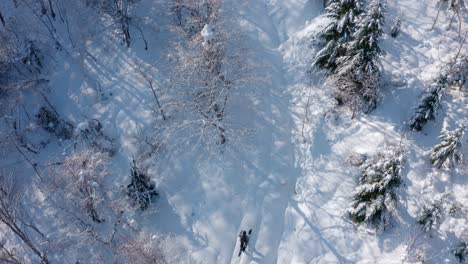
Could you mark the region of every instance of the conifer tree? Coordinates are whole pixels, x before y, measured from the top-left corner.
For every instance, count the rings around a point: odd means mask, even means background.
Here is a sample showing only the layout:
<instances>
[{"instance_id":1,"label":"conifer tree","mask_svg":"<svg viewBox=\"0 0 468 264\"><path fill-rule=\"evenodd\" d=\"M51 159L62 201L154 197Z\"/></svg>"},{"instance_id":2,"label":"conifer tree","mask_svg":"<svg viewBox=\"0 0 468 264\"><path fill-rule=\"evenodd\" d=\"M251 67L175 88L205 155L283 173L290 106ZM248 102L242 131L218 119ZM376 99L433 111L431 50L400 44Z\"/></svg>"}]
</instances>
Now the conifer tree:
<instances>
[{"instance_id":1,"label":"conifer tree","mask_svg":"<svg viewBox=\"0 0 468 264\"><path fill-rule=\"evenodd\" d=\"M422 212L418 215L417 219L417 223L421 225L423 230L423 231L427 232L431 230L437 225L439 220L442 216L441 211L441 206L440 202L434 202L428 206L424 205Z\"/></svg>"},{"instance_id":2,"label":"conifer tree","mask_svg":"<svg viewBox=\"0 0 468 264\"><path fill-rule=\"evenodd\" d=\"M326 7L327 17L331 19L331 23L320 32L318 36L325 44L317 54L313 63L314 66L324 69L331 73L333 73L337 67L336 60L340 57L346 54L346 47L344 44L352 39L352 35L355 30L356 24L356 19L363 11L363 5L362 0L331 0Z\"/></svg>"},{"instance_id":3,"label":"conifer tree","mask_svg":"<svg viewBox=\"0 0 468 264\"><path fill-rule=\"evenodd\" d=\"M435 114L440 106L440 102L442 97L442 91L446 86L446 77L442 76L434 83L430 86L428 90L424 92L421 96L420 102L416 108L415 113L411 118L408 123L409 128L414 131L420 131L427 122L435 118Z\"/></svg>"},{"instance_id":4,"label":"conifer tree","mask_svg":"<svg viewBox=\"0 0 468 264\"><path fill-rule=\"evenodd\" d=\"M422 95L419 103L415 110L415 113L408 122L409 128L414 131L420 131L429 120L435 119L435 115L440 106L443 89L451 87L459 87L459 89L466 85L468 76L468 54L463 54L460 57L455 55L454 61L443 67L439 76Z\"/></svg>"},{"instance_id":5,"label":"conifer tree","mask_svg":"<svg viewBox=\"0 0 468 264\"><path fill-rule=\"evenodd\" d=\"M393 25L392 24L390 35L393 39L394 38L398 37L401 31L401 19L402 18L398 17Z\"/></svg>"},{"instance_id":6,"label":"conifer tree","mask_svg":"<svg viewBox=\"0 0 468 264\"><path fill-rule=\"evenodd\" d=\"M347 81L347 85L337 85L338 91L335 96L339 100L346 104L357 102L363 103L362 107L366 113L375 108L377 99L377 90L380 80L380 73L378 67L379 59L384 52L379 46L383 32L384 18L384 6L380 0L373 0L369 3L368 10L357 25L357 29L352 35L352 40L346 44L346 54L337 60L337 74L342 80ZM355 97L357 96L360 100L346 100L350 93Z\"/></svg>"},{"instance_id":7,"label":"conifer tree","mask_svg":"<svg viewBox=\"0 0 468 264\"><path fill-rule=\"evenodd\" d=\"M447 81L449 86L454 88L463 89L463 87L468 88L468 52L461 54L457 59L457 55L455 58L455 62L454 60L453 64L449 64L450 68L447 74Z\"/></svg>"},{"instance_id":8,"label":"conifer tree","mask_svg":"<svg viewBox=\"0 0 468 264\"><path fill-rule=\"evenodd\" d=\"M378 155L375 159L365 162L363 166L363 172L359 180L359 184L354 193L352 202L348 212L352 220L357 223L364 223L371 224L379 230L384 230L389 223L391 214L395 210L396 196L395 190L401 183L401 174L403 159L401 151L393 149L388 149Z\"/></svg>"},{"instance_id":9,"label":"conifer tree","mask_svg":"<svg viewBox=\"0 0 468 264\"><path fill-rule=\"evenodd\" d=\"M433 147L431 155L431 162L435 167L440 168L444 166L448 168L452 168L455 164L460 162L462 160L461 143L466 125L462 125L461 127L453 131L446 131L442 133L439 137L442 141L442 142Z\"/></svg>"},{"instance_id":10,"label":"conifer tree","mask_svg":"<svg viewBox=\"0 0 468 264\"><path fill-rule=\"evenodd\" d=\"M364 74L367 73L371 73L376 69L379 57L384 53L379 46L383 32L384 20L384 8L380 0L372 0L368 6L368 10L357 25L357 30L352 35L352 40L347 43L347 49L348 53L346 55L339 59L339 72L347 72L354 69L360 71Z\"/></svg>"},{"instance_id":11,"label":"conifer tree","mask_svg":"<svg viewBox=\"0 0 468 264\"><path fill-rule=\"evenodd\" d=\"M468 242L464 241L460 241L452 250L452 252L457 260L460 262L458 263L467 263L468 261Z\"/></svg>"}]
</instances>

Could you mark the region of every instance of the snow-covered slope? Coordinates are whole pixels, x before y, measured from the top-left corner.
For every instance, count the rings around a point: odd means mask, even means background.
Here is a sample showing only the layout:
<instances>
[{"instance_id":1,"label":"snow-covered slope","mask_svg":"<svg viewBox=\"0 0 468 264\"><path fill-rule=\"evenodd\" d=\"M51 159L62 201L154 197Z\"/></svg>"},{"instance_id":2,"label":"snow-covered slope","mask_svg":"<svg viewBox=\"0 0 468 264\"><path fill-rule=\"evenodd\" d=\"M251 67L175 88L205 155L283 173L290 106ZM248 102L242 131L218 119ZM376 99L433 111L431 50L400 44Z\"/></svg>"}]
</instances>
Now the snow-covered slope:
<instances>
[{"instance_id":1,"label":"snow-covered slope","mask_svg":"<svg viewBox=\"0 0 468 264\"><path fill-rule=\"evenodd\" d=\"M322 74L309 71L310 62L316 52L312 38L327 22L321 0L270 0L230 1L226 10L238 18L243 43L252 51L251 59L260 65L254 73L263 79L234 95L230 105L232 124L245 132L237 138L213 149L184 144L169 148L169 143L154 155L146 143L163 124L145 75L141 71L149 73L163 104L168 101L164 94L171 70L165 62L176 37L169 26L173 21L155 7L157 1L145 0L132 12L139 17L148 45L148 51L143 48L142 40L137 38L129 49L114 41L112 34L102 34L65 47L65 52L57 52L54 67L49 76L50 92L49 99L65 117L77 124L91 118L100 120L106 133L116 140L117 152L110 162L112 174L106 183L116 189L128 182L129 160L144 153L142 163L157 183L160 194L157 212L148 214L128 213L127 217L133 228L145 232L158 232L171 235L178 251L176 263L416 263L418 255L424 255L427 263L456 262L450 251L459 238L468 237L468 166L466 161L452 171L431 169L428 154L442 129L453 129L463 120L468 119L468 99L465 90L447 92L435 122L430 122L421 133L408 131L404 123L409 117L420 93L437 74L441 65L451 59L459 48L458 37L454 29L448 30L443 26L450 18L441 13L436 29L430 30L438 9L437 1L387 0L386 20L389 25L400 15L403 22L402 34L397 39L385 35L382 47L386 52L381 65L384 82L378 107L368 115L358 115L352 119L345 110L336 110ZM402 186L399 190L398 214L391 227L382 234L353 224L346 214L360 170L349 161L359 155L372 156L386 144L402 144L406 153ZM415 219L424 205L442 193L448 193L451 202L461 205L460 212L442 217L438 230L429 235L422 232ZM33 157L42 167L47 161L60 159L71 143L59 141L49 145ZM238 231L253 229L247 251L238 258ZM27 174L31 172L26 162L23 169L9 157L2 162L6 167ZM467 30L468 14L464 13L463 28ZM463 150L468 156L465 138Z\"/></svg>"}]
</instances>

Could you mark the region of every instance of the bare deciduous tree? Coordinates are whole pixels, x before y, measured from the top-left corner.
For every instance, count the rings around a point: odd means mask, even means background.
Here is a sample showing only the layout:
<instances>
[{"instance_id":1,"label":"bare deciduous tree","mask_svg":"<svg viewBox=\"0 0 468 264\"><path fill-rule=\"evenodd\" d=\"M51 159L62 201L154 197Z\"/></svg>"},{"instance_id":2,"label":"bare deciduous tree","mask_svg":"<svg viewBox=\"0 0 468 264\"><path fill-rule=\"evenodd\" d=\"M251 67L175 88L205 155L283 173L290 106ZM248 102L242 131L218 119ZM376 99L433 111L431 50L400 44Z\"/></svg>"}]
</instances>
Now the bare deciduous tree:
<instances>
[{"instance_id":1,"label":"bare deciduous tree","mask_svg":"<svg viewBox=\"0 0 468 264\"><path fill-rule=\"evenodd\" d=\"M432 31L434 29L439 17L440 11L441 11L443 6L445 6L445 9L451 13L452 13L451 16L447 30L450 30L455 17L457 17L458 23L458 30L459 36L461 36L461 32L463 20L463 12L466 12L466 8L465 5L464 0L440 0L438 9L436 17L431 28Z\"/></svg>"},{"instance_id":2,"label":"bare deciduous tree","mask_svg":"<svg viewBox=\"0 0 468 264\"><path fill-rule=\"evenodd\" d=\"M80 152L77 152L68 157L62 162L52 167L50 175L50 186L59 194L56 199L63 199L62 203L68 203L68 206L82 212L91 217L92 221L99 223L105 221L98 215L98 208L104 197L104 193L102 189L102 184L104 179L108 174L106 167L106 163L108 159L108 154L94 150L85 150Z\"/></svg>"},{"instance_id":3,"label":"bare deciduous tree","mask_svg":"<svg viewBox=\"0 0 468 264\"><path fill-rule=\"evenodd\" d=\"M22 208L22 192L16 189L15 188L11 175L6 175L0 171L0 223L4 224L7 228L10 231L40 259L42 263L49 263L47 256L40 248L33 238L30 235L26 228L30 228L38 232L38 228L28 221L24 214L24 210ZM2 250L2 254L6 254L11 260L19 260L19 258L15 257L10 249L6 249L3 244L0 248Z\"/></svg>"},{"instance_id":4,"label":"bare deciduous tree","mask_svg":"<svg viewBox=\"0 0 468 264\"><path fill-rule=\"evenodd\" d=\"M261 78L253 75L255 65L249 60L252 54L242 43L243 36L234 13L219 10L228 9L227 2L217 0L203 1L178 0L171 3L170 11L177 16L176 25L173 29L178 38L169 52L169 57L173 65L171 73L170 93L175 94L170 105L173 114L181 113L184 119L181 123L171 124L170 130L173 135L181 133L180 137L197 144L216 145L222 145L236 133L232 133L232 128L228 122L232 122L232 117L229 108L235 94Z\"/></svg>"},{"instance_id":5,"label":"bare deciduous tree","mask_svg":"<svg viewBox=\"0 0 468 264\"><path fill-rule=\"evenodd\" d=\"M117 250L122 259L119 263L149 264L163 264L167 263L163 248L164 239L161 235L141 233L136 238L127 240L120 245Z\"/></svg>"},{"instance_id":6,"label":"bare deciduous tree","mask_svg":"<svg viewBox=\"0 0 468 264\"><path fill-rule=\"evenodd\" d=\"M11 248L6 245L5 245L3 241L0 241L0 263L13 264L21 264L26 262L26 261L21 251L19 254L17 248Z\"/></svg>"},{"instance_id":7,"label":"bare deciduous tree","mask_svg":"<svg viewBox=\"0 0 468 264\"><path fill-rule=\"evenodd\" d=\"M130 26L134 26L140 33L145 44L145 49L149 48L144 35L140 27L130 15L129 12L132 6L136 4L139 1L131 0L97 0L95 1L86 1L87 6L99 11L101 13L109 16L114 23L109 28L115 30L116 34L119 35L122 40L127 47L130 47L132 39L131 40Z\"/></svg>"}]
</instances>

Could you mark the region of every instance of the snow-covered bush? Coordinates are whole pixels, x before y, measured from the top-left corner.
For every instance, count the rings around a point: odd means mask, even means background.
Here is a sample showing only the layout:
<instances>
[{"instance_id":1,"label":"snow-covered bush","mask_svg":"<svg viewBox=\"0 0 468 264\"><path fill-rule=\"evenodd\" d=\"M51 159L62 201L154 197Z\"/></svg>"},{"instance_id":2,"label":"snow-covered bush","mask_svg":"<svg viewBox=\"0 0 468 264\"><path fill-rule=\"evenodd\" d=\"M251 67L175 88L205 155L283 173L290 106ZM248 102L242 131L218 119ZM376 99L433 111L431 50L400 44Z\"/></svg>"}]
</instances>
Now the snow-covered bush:
<instances>
[{"instance_id":1,"label":"snow-covered bush","mask_svg":"<svg viewBox=\"0 0 468 264\"><path fill-rule=\"evenodd\" d=\"M458 59L451 65L450 66L450 70L447 75L448 82L451 87L458 87L460 90L464 88L468 83L467 81L468 77L468 52L465 53L460 55Z\"/></svg>"},{"instance_id":2,"label":"snow-covered bush","mask_svg":"<svg viewBox=\"0 0 468 264\"><path fill-rule=\"evenodd\" d=\"M50 198L54 199L54 203L62 205L68 210L81 212L90 217L93 222L100 223L105 220L99 216L99 206L105 198L105 193L103 189L103 182L108 173L107 168L108 154L93 150L85 150L83 151L74 153L68 157L62 162L52 166L48 183L48 191L52 191L56 194Z\"/></svg>"},{"instance_id":3,"label":"snow-covered bush","mask_svg":"<svg viewBox=\"0 0 468 264\"><path fill-rule=\"evenodd\" d=\"M397 18L394 24L392 25L390 35L393 38L395 38L399 36L401 31L401 24L402 22L400 17L397 17Z\"/></svg>"},{"instance_id":4,"label":"snow-covered bush","mask_svg":"<svg viewBox=\"0 0 468 264\"><path fill-rule=\"evenodd\" d=\"M123 264L127 263L138 264L163 264L167 263L165 254L164 249L164 245L165 241L163 236L158 234L150 234L146 233L144 234L137 235L137 238L128 240L118 247L117 251L121 258L117 263L121 263Z\"/></svg>"},{"instance_id":5,"label":"snow-covered bush","mask_svg":"<svg viewBox=\"0 0 468 264\"><path fill-rule=\"evenodd\" d=\"M333 87L333 96L336 101L338 106L344 106L348 107L352 110L353 114L360 111L367 113L376 107L378 95L377 91L377 87L380 81L380 76L376 68L374 69L374 73L357 75L352 72L331 75L328 81Z\"/></svg>"},{"instance_id":6,"label":"snow-covered bush","mask_svg":"<svg viewBox=\"0 0 468 264\"><path fill-rule=\"evenodd\" d=\"M193 37L195 35L200 33L203 29L209 23L213 16L219 9L222 2L218 0L208 1L177 0L179 1L171 1L169 8L169 12L174 15L175 21L178 27L184 31L189 37Z\"/></svg>"},{"instance_id":7,"label":"snow-covered bush","mask_svg":"<svg viewBox=\"0 0 468 264\"><path fill-rule=\"evenodd\" d=\"M431 155L431 162L436 168L440 168L444 166L448 168L452 168L456 163L460 163L462 159L462 154L461 150L462 140L466 126L467 125L463 125L457 129L453 131L444 131L439 138L443 141L432 148Z\"/></svg>"},{"instance_id":8,"label":"snow-covered bush","mask_svg":"<svg viewBox=\"0 0 468 264\"><path fill-rule=\"evenodd\" d=\"M457 260L460 262L458 263L468 263L468 242L464 241L460 241L452 250L452 252Z\"/></svg>"},{"instance_id":9,"label":"snow-covered bush","mask_svg":"<svg viewBox=\"0 0 468 264\"><path fill-rule=\"evenodd\" d=\"M151 181L150 177L143 173L137 166L134 159L132 165L130 172L130 182L127 186L126 192L131 201L134 206L138 207L142 210L146 210L156 197L160 196L159 195L156 189L155 182Z\"/></svg>"},{"instance_id":10,"label":"snow-covered bush","mask_svg":"<svg viewBox=\"0 0 468 264\"><path fill-rule=\"evenodd\" d=\"M60 138L66 139L70 139L73 134L73 126L69 123L61 119L55 111L44 106L41 107L36 115L36 123L42 128L50 133L55 135Z\"/></svg>"},{"instance_id":11,"label":"snow-covered bush","mask_svg":"<svg viewBox=\"0 0 468 264\"><path fill-rule=\"evenodd\" d=\"M384 230L389 223L391 215L395 209L397 196L395 192L401 183L401 174L403 159L403 154L401 150L391 147L380 153L375 157L366 161L362 166L363 170L361 177L360 175L359 183L353 195L353 199L351 206L348 210L349 215L355 223L365 223L370 224L380 230Z\"/></svg>"},{"instance_id":12,"label":"snow-covered bush","mask_svg":"<svg viewBox=\"0 0 468 264\"><path fill-rule=\"evenodd\" d=\"M21 61L24 65L28 65L29 67L35 69L36 73L40 73L43 66L44 55L42 53L36 46L34 42L32 41L28 41L27 43L25 55L22 57Z\"/></svg>"},{"instance_id":13,"label":"snow-covered bush","mask_svg":"<svg viewBox=\"0 0 468 264\"><path fill-rule=\"evenodd\" d=\"M106 152L111 156L114 154L115 150L113 140L104 134L101 123L97 119L92 119L78 124L75 130L76 139L85 141L89 147L94 148L101 151Z\"/></svg>"},{"instance_id":14,"label":"snow-covered bush","mask_svg":"<svg viewBox=\"0 0 468 264\"><path fill-rule=\"evenodd\" d=\"M318 35L318 38L322 40L323 46L321 50L317 53L312 66L323 69L330 73L334 73L338 65L336 60L347 53L347 47L345 44L352 39L354 31L356 30L356 21L359 15L363 13L364 6L362 0L347 0L343 1L339 0L332 0L327 3L326 10L326 16L332 20Z\"/></svg>"},{"instance_id":15,"label":"snow-covered bush","mask_svg":"<svg viewBox=\"0 0 468 264\"><path fill-rule=\"evenodd\" d=\"M424 206L422 212L418 215L417 219L417 223L421 225L423 230L426 232L428 232L434 228L440 222L438 222L442 216L441 209L441 204L437 202L434 202L428 206Z\"/></svg>"},{"instance_id":16,"label":"snow-covered bush","mask_svg":"<svg viewBox=\"0 0 468 264\"><path fill-rule=\"evenodd\" d=\"M346 160L346 161L353 166L360 166L367 160L367 156L363 154L355 153L350 154Z\"/></svg>"}]
</instances>

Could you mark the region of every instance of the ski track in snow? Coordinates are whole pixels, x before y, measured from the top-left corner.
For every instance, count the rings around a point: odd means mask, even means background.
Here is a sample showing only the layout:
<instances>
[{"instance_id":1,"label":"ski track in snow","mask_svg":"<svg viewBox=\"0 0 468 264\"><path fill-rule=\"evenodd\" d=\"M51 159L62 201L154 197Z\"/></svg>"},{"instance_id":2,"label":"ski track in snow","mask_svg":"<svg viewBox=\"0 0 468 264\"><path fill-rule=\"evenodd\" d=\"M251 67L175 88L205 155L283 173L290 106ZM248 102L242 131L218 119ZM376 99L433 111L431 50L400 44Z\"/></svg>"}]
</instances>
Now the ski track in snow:
<instances>
[{"instance_id":1,"label":"ski track in snow","mask_svg":"<svg viewBox=\"0 0 468 264\"><path fill-rule=\"evenodd\" d=\"M276 181L276 186L266 191L263 197L256 197L263 201L260 208L260 217L259 226L255 223L254 234L248 248L247 254L240 263L256 262L261 263L278 263L278 253L283 237L285 217L296 185L296 181L301 174L302 164L294 159L304 153L296 153L297 131L303 120L302 113L294 113L296 117L291 115L291 104L298 92L311 91L308 95L312 98L317 98L318 92L305 88L310 88L310 83L307 78L303 78L306 61L300 59L305 59L295 47L295 33L303 29L304 23L295 27L287 24L283 17L289 16L294 20L294 13L299 13L300 7L304 7L304 1L289 1L285 6L269 1L262 3L258 2L251 3L246 8L245 16L255 16L260 45L268 55L262 57L270 58L267 65L272 65L272 84L262 98L267 104L268 111L267 115L271 120L272 137L267 140L271 149L267 148L265 153L270 153L269 158L264 165L269 171L268 175ZM311 134L318 123L315 117L323 113L316 109L310 115L311 117L307 126ZM314 15L314 10L306 9L301 12L309 12L309 16ZM236 257L232 258L231 263L236 263ZM309 159L311 155L305 155L305 159ZM280 162L281 166L273 165ZM286 6L293 3L298 5ZM317 103L315 99L311 104ZM300 16L304 19L308 16ZM307 33L304 39L308 39Z\"/></svg>"}]
</instances>

